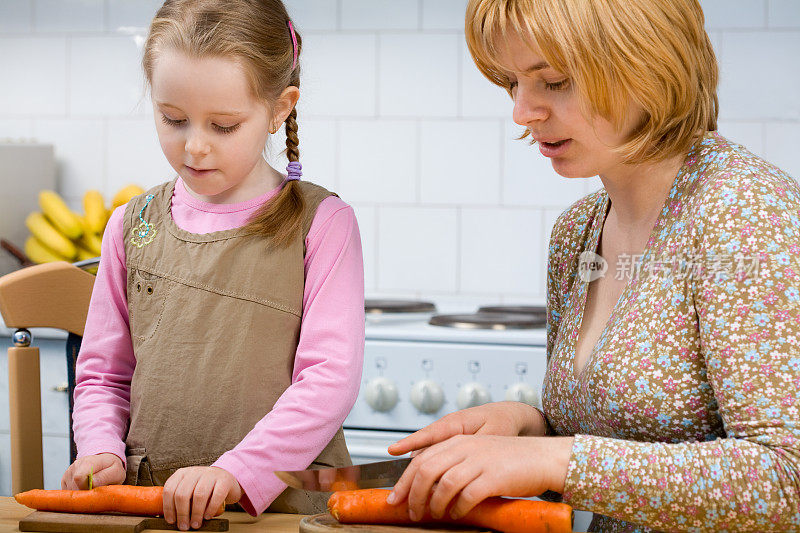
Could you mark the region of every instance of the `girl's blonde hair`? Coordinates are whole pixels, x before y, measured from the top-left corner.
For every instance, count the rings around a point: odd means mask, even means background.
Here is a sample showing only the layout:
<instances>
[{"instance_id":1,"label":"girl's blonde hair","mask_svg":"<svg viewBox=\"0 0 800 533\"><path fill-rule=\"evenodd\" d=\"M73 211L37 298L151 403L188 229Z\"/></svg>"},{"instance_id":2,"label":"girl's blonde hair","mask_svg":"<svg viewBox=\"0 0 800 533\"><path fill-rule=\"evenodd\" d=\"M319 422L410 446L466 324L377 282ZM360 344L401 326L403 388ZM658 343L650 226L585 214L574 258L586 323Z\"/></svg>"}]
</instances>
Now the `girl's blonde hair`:
<instances>
[{"instance_id":1,"label":"girl's blonde hair","mask_svg":"<svg viewBox=\"0 0 800 533\"><path fill-rule=\"evenodd\" d=\"M655 162L688 152L698 135L717 128L718 102L716 91L718 80L718 66L712 46L704 27L704 16L698 0L470 0L467 8L465 30L469 50L480 71L492 82L508 90L507 66L501 65L499 59L509 37L517 36L541 53L551 66L571 78L578 92L585 116L601 116L620 129L625 120L628 103L632 100L644 109L644 117L624 143L614 149L629 163Z\"/></svg>"},{"instance_id":2,"label":"girl's blonde hair","mask_svg":"<svg viewBox=\"0 0 800 533\"><path fill-rule=\"evenodd\" d=\"M299 87L300 75L299 61L296 65L287 11L280 0L167 0L154 16L144 48L142 65L147 83L152 86L152 75L155 62L161 50L174 50L195 58L212 57L230 58L239 62L243 67L255 97L272 104L288 86ZM297 182L293 180L287 182L278 195L264 206L250 221L249 226L261 233L271 236L276 245L285 246L297 236L301 228L304 203ZM285 122L286 152L289 161L299 161L297 111L293 108ZM298 58L302 45L300 35L296 33Z\"/></svg>"}]
</instances>

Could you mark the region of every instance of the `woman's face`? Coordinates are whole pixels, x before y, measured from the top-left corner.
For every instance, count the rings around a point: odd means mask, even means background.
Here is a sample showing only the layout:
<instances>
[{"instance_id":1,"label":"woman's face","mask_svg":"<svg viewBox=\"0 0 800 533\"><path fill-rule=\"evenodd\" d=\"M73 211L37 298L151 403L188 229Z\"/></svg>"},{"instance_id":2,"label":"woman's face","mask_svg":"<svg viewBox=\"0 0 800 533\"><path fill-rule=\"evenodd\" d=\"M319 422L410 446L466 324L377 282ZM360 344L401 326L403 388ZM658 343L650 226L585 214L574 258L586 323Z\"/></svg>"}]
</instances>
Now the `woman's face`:
<instances>
[{"instance_id":1,"label":"woman's face","mask_svg":"<svg viewBox=\"0 0 800 533\"><path fill-rule=\"evenodd\" d=\"M264 180L266 164L262 155L267 140L271 117L270 109L252 95L244 70L236 61L216 57L192 58L178 52L166 50L159 54L154 66L152 77L152 96L157 132L162 149L169 162L191 191L209 201L229 201L237 196L237 191L253 187L260 180Z\"/></svg>"},{"instance_id":2,"label":"woman's face","mask_svg":"<svg viewBox=\"0 0 800 533\"><path fill-rule=\"evenodd\" d=\"M622 131L618 133L610 122L598 117L587 120L581 112L578 93L569 77L549 66L540 53L533 49L517 36L510 36L499 60L504 65L508 65L512 70L506 73L509 79L514 103L513 120L518 124L525 127L536 141L542 154L550 158L555 171L565 177L589 177L614 173L622 164L621 158L610 149L623 143L638 122L641 113L633 104Z\"/></svg>"}]
</instances>

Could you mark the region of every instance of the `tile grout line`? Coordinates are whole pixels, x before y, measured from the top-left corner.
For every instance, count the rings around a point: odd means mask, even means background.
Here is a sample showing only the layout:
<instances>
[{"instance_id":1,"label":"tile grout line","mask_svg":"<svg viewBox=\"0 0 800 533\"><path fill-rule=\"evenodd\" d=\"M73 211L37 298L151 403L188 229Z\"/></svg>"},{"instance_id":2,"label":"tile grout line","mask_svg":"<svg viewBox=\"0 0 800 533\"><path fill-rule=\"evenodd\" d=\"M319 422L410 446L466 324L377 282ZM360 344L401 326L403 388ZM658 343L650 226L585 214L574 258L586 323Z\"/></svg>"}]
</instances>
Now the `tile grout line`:
<instances>
[{"instance_id":1,"label":"tile grout line","mask_svg":"<svg viewBox=\"0 0 800 533\"><path fill-rule=\"evenodd\" d=\"M66 118L74 118L71 113L71 108L70 104L71 96L70 86L72 77L71 59L72 45L72 38L66 36L65 41L65 96L64 105L65 103L65 112L64 114Z\"/></svg>"},{"instance_id":2,"label":"tile grout line","mask_svg":"<svg viewBox=\"0 0 800 533\"><path fill-rule=\"evenodd\" d=\"M374 279L374 286L376 291L380 290L380 263L379 265L380 255L379 249L380 243L378 236L380 233L380 207L376 204L373 218L374 226L374 230L372 238L374 247L373 255L374 255L375 272L373 273Z\"/></svg>"},{"instance_id":3,"label":"tile grout line","mask_svg":"<svg viewBox=\"0 0 800 533\"><path fill-rule=\"evenodd\" d=\"M415 169L416 177L415 181L416 189L415 194L416 204L422 205L422 128L422 120L418 118L415 122L415 132L416 136L415 143L416 158Z\"/></svg>"},{"instance_id":4,"label":"tile grout line","mask_svg":"<svg viewBox=\"0 0 800 533\"><path fill-rule=\"evenodd\" d=\"M462 245L463 227L463 207L459 205L456 208L456 248L455 281L456 294L461 294L463 289L462 284L463 283L462 276L463 249Z\"/></svg>"},{"instance_id":5,"label":"tile grout line","mask_svg":"<svg viewBox=\"0 0 800 533\"><path fill-rule=\"evenodd\" d=\"M499 194L499 205L504 208L505 205L505 185L507 180L506 171L506 160L505 156L507 147L507 141L505 133L505 122L503 119L499 119L500 144L499 147L499 163L498 167L499 169L500 181L499 185L500 189Z\"/></svg>"},{"instance_id":6,"label":"tile grout line","mask_svg":"<svg viewBox=\"0 0 800 533\"><path fill-rule=\"evenodd\" d=\"M375 100L374 117L380 117L380 94L381 82L380 84L381 70L380 68L381 64L380 58L381 50L381 41L380 34L376 32L375 37L375 94L374 96Z\"/></svg>"}]
</instances>

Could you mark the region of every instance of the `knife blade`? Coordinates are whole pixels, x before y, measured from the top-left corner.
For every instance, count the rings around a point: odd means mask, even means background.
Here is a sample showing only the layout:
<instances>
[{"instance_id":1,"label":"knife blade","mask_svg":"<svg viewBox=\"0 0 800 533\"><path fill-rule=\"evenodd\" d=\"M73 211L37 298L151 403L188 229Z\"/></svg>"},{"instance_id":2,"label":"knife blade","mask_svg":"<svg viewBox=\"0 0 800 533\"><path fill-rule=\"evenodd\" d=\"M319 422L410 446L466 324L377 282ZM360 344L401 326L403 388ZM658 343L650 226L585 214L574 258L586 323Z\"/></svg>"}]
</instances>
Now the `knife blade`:
<instances>
[{"instance_id":1,"label":"knife blade","mask_svg":"<svg viewBox=\"0 0 800 533\"><path fill-rule=\"evenodd\" d=\"M344 467L311 469L299 471L276 471L275 475L282 481L291 487L303 490L329 492L339 490L349 490L365 488L376 488L393 486L400 478L411 460L411 457L363 464Z\"/></svg>"}]
</instances>

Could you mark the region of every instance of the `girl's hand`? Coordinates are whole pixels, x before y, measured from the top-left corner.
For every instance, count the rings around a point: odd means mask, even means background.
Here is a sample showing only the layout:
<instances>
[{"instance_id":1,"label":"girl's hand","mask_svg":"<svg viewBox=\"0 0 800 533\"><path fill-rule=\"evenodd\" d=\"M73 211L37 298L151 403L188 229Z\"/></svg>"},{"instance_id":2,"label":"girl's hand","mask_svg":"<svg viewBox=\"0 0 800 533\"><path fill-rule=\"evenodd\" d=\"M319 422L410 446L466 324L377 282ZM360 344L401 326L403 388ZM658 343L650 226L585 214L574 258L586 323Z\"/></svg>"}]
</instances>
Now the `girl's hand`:
<instances>
[{"instance_id":1,"label":"girl's hand","mask_svg":"<svg viewBox=\"0 0 800 533\"><path fill-rule=\"evenodd\" d=\"M460 435L542 436L546 434L546 426L542 414L532 406L519 402L505 401L490 403L454 412L447 415L388 447L389 454L400 455L425 448L444 441L453 436Z\"/></svg>"},{"instance_id":2,"label":"girl's hand","mask_svg":"<svg viewBox=\"0 0 800 533\"><path fill-rule=\"evenodd\" d=\"M429 447L415 457L395 486L388 500L389 504L399 504L407 498L410 518L416 520L423 516L428 504L433 518L441 518L449 509L450 517L457 519L463 517L477 504L490 496L534 497L548 490L563 492L573 441L573 437L508 437L481 435L460 435Z\"/></svg>"},{"instance_id":3,"label":"girl's hand","mask_svg":"<svg viewBox=\"0 0 800 533\"><path fill-rule=\"evenodd\" d=\"M164 520L171 524L177 523L179 530L188 530L190 523L192 528L199 528L202 524L203 519L210 520L224 503L236 503L241 499L243 492L238 482L231 473L221 468L196 466L179 469L165 482L163 496L163 504Z\"/></svg>"},{"instance_id":4,"label":"girl's hand","mask_svg":"<svg viewBox=\"0 0 800 533\"><path fill-rule=\"evenodd\" d=\"M122 460L113 453L102 453L79 458L66 469L61 481L61 488L67 490L79 490L88 489L88 477L91 470L92 473L94 487L106 485L121 484L125 481L126 475Z\"/></svg>"}]
</instances>

